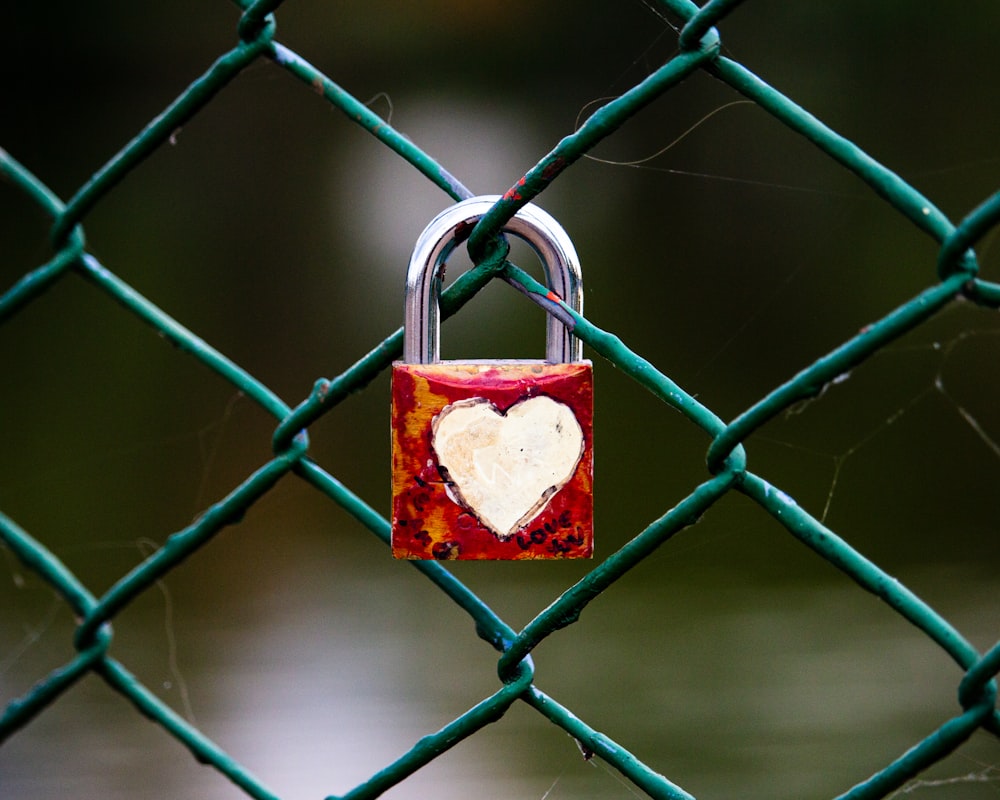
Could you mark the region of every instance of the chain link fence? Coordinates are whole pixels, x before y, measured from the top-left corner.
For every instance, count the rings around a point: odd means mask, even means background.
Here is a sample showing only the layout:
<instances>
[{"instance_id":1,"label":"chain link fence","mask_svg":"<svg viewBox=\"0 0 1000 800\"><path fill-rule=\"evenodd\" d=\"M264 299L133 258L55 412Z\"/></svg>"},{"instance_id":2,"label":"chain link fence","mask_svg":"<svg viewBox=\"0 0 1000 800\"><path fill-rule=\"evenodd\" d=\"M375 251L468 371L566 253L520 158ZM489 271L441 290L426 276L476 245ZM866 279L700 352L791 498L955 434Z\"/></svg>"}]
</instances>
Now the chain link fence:
<instances>
[{"instance_id":1,"label":"chain link fence","mask_svg":"<svg viewBox=\"0 0 1000 800\"><path fill-rule=\"evenodd\" d=\"M702 516L728 495L739 494L756 504L781 528L925 634L961 669L956 712L896 758L840 796L854 798L886 797L956 750L977 730L1000 735L994 678L1000 668L1000 643L982 653L935 608L866 557L811 510L748 466L747 441L768 422L826 391L853 370L962 299L987 313L1000 306L1000 285L980 277L976 250L1000 218L1000 192L955 222L905 180L728 54L721 40L730 13L754 14L754 3L713 0L700 7L684 0L657 0L655 11L676 22L676 53L628 90L587 110L588 116L513 184L471 233L468 248L475 266L457 278L442 296L442 317L461 314L467 302L496 278L516 286L544 307L549 290L508 259L507 244L496 235L518 209L539 196L633 117L698 73L708 74L854 175L902 219L934 241L937 262L924 265L925 287L727 420L609 329L560 305L574 332L597 358L599 392L601 361L613 366L704 434L708 449L703 472L687 495L669 498L670 509L611 553L601 547L601 529L597 530L598 557L590 569L517 631L441 562L409 565L473 621L477 635L498 652L498 688L341 797L376 798L522 703L572 736L586 759L597 759L619 771L637 791L656 798L692 798L666 765L646 763L628 750L629 742L613 740L546 691L544 679L535 680L534 649L577 621L582 611L681 531L697 525ZM74 655L39 680L26 694L9 700L0 720L0 742L12 739L51 709L86 676L96 675L210 767L256 798L278 797L262 780L143 683L115 654L115 618L228 527L238 536L242 517L281 481L297 480L341 507L387 545L390 527L384 515L310 454L311 429L383 374L400 354L402 334L397 330L336 376L318 379L309 395L290 405L263 381L182 324L97 257L84 235L84 224L134 169L163 147L247 70L263 64L314 90L318 102L336 108L454 201L473 196L457 176L373 110L276 38L277 0L242 3L235 43L82 185L63 199L13 154L0 150L3 179L51 219L51 255L0 295L0 333L10 348L15 321L69 275L81 276L121 305L122 312L153 327L162 338L208 368L274 419L273 456L165 541L102 593L87 585L46 543L45 536L0 511L0 540L25 568L48 584L75 616ZM360 289L353 303L382 302ZM599 503L612 505L626 498L600 497ZM388 405L368 390L368 402ZM603 464L598 453L598 494Z\"/></svg>"}]
</instances>

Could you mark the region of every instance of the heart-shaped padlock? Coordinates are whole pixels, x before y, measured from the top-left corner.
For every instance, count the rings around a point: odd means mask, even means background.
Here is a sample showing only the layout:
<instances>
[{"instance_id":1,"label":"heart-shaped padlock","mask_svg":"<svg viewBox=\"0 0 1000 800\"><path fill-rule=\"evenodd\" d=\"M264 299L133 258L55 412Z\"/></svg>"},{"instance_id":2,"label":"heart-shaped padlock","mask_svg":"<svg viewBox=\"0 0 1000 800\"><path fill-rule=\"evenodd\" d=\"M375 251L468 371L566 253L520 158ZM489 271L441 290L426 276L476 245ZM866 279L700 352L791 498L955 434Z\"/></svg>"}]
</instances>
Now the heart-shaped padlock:
<instances>
[{"instance_id":1,"label":"heart-shaped padlock","mask_svg":"<svg viewBox=\"0 0 1000 800\"><path fill-rule=\"evenodd\" d=\"M481 559L583 558L592 556L593 390L591 361L582 359L582 345L556 316L548 315L546 360L439 361L439 269L455 245L459 231L468 231L500 198L488 195L463 201L436 216L417 240L407 274L404 322L404 358L392 366L392 550L396 558ZM502 229L526 241L542 260L547 285L573 309L582 313L582 278L576 251L557 221L537 207L528 203Z\"/></svg>"}]
</instances>

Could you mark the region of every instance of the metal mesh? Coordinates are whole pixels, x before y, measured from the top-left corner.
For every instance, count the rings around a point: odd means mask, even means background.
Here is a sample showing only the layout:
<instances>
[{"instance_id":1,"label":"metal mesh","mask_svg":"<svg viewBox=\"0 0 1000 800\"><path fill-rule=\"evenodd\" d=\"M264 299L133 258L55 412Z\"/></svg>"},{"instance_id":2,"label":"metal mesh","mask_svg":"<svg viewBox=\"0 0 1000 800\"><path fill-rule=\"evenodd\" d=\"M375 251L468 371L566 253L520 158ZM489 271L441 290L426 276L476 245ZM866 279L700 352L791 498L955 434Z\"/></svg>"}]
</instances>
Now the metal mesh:
<instances>
[{"instance_id":1,"label":"metal mesh","mask_svg":"<svg viewBox=\"0 0 1000 800\"><path fill-rule=\"evenodd\" d=\"M470 616L480 637L499 651L499 688L346 794L345 798L375 797L404 780L450 748L500 718L515 703L524 703L577 739L585 753L610 764L650 797L691 798L685 789L574 714L534 682L533 649L577 620L582 610L679 531L689 527L722 498L736 491L760 506L779 526L922 631L962 668L957 713L843 797L884 797L955 750L979 728L1000 735L994 677L1000 669L1000 643L982 654L934 608L865 557L782 490L748 468L743 443L768 421L821 390L958 299L989 309L1000 307L1000 285L979 278L975 247L1000 217L1000 193L992 196L956 224L903 179L722 51L716 26L741 2L713 0L700 8L685 0L658 0L658 8L682 21L676 54L637 85L598 108L515 183L475 228L468 245L476 266L456 280L442 298L442 315L454 315L494 277L513 283L545 307L548 290L508 260L504 242L495 235L514 214L631 117L700 70L714 76L855 175L911 225L926 233L939 247L935 277L926 288L771 391L727 422L615 335L562 306L584 344L708 435L705 479L616 552L606 555L521 630L513 629L440 563L413 564L446 598ZM276 0L243 3L237 42L65 202L7 152L0 150L1 174L51 217L53 258L22 277L0 297L0 324L6 324L67 274L81 274L168 341L208 367L274 417L273 457L99 596L92 592L42 541L0 512L0 541L59 595L79 620L73 643L77 654L7 706L0 721L0 741L9 739L55 704L84 677L94 673L206 763L257 799L276 796L266 785L142 684L112 653L113 623L119 613L227 526L238 526L245 512L290 473L349 512L386 544L390 527L383 516L310 457L308 429L388 368L401 349L402 331L396 331L337 377L319 379L310 395L292 409L265 384L190 331L117 276L88 249L81 224L126 175L161 146L249 65L264 60L309 86L456 201L472 194L436 160L297 54L274 40Z\"/></svg>"}]
</instances>

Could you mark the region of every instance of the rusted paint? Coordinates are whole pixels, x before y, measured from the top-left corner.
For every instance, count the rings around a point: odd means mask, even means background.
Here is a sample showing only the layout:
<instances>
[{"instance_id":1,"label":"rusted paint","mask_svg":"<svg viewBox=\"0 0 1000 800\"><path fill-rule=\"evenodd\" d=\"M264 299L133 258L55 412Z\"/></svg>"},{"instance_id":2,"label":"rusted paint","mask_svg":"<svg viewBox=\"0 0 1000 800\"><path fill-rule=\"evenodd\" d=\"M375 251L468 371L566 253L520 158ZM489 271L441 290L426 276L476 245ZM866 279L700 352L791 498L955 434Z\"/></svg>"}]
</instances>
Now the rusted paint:
<instances>
[{"instance_id":1,"label":"rusted paint","mask_svg":"<svg viewBox=\"0 0 1000 800\"><path fill-rule=\"evenodd\" d=\"M516 184L506 191L502 198L502 201L521 201L523 197L519 190L526 185L526 177L523 177L518 180Z\"/></svg>"},{"instance_id":2,"label":"rusted paint","mask_svg":"<svg viewBox=\"0 0 1000 800\"><path fill-rule=\"evenodd\" d=\"M394 363L392 379L392 453L393 475L392 544L394 557L411 559L512 559L587 558L593 553L593 394L592 367L589 361L559 364L536 361L507 362L442 362L426 365ZM439 467L432 445L432 421L447 405L474 397L490 401L502 414L520 401L537 396L547 396L570 407L584 433L583 453L573 475L535 517L504 540L485 527L470 509L462 505Z\"/></svg>"},{"instance_id":3,"label":"rusted paint","mask_svg":"<svg viewBox=\"0 0 1000 800\"><path fill-rule=\"evenodd\" d=\"M549 182L555 178L558 174L562 172L566 165L566 159L560 156L557 156L543 168L542 174L542 178L545 182Z\"/></svg>"}]
</instances>

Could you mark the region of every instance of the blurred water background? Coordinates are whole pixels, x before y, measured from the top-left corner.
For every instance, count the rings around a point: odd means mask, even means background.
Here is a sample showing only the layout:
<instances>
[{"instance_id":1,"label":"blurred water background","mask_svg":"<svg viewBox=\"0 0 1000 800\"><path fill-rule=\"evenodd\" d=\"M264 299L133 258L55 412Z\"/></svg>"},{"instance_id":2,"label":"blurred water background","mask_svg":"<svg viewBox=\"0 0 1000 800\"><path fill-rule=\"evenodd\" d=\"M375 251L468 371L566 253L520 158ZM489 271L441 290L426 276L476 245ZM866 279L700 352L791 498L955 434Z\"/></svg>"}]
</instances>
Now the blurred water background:
<instances>
[{"instance_id":1,"label":"blurred water background","mask_svg":"<svg viewBox=\"0 0 1000 800\"><path fill-rule=\"evenodd\" d=\"M699 798L830 798L872 774L957 712L958 668L925 637L796 542L752 503L733 495L628 575L535 652L538 686ZM537 200L564 224L583 259L587 313L726 419L934 281L935 245L840 167L720 83L697 74L629 122ZM346 791L496 689L496 657L463 614L345 513L290 476L245 516L115 619L114 656L284 798L313 798ZM318 378L335 376L401 324L402 276L416 234L450 200L410 167L273 64L256 62L86 216L88 246L104 265L295 405ZM99 593L268 459L275 420L74 275L0 327L0 506ZM986 650L998 637L999 323L994 313L958 303L747 443L750 465L942 612L975 646ZM668 21L641 2L288 2L279 10L277 38L373 107L477 193L502 193L603 99L622 93L672 55L677 38ZM723 24L724 50L912 183L956 222L1000 186L997 3L976 0L943 17L939 4L904 2L783 3L754 0ZM236 40L237 9L226 2L59 2L11 5L1 60L0 144L65 199ZM0 798L242 797L92 676L0 748ZM605 558L703 481L707 437L603 362L596 363L597 558ZM518 704L506 716L388 793L387 798L629 798L637 792L598 760L585 762L569 736ZM0 548L0 704L10 701L71 656L72 617L47 588ZM378 509L388 510L388 384L384 375L311 428L312 457ZM444 356L528 357L541 353L542 315L506 286L493 285L443 328ZM577 563L456 564L452 570L517 630L593 566ZM48 220L12 186L0 183L0 289L48 259ZM981 733L912 788L917 797L988 798L1000 792L998 743ZM978 248L985 276L998 278L993 236Z\"/></svg>"}]
</instances>

